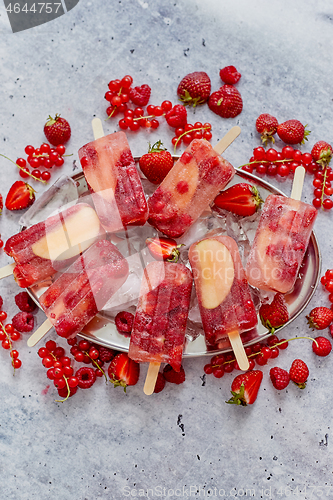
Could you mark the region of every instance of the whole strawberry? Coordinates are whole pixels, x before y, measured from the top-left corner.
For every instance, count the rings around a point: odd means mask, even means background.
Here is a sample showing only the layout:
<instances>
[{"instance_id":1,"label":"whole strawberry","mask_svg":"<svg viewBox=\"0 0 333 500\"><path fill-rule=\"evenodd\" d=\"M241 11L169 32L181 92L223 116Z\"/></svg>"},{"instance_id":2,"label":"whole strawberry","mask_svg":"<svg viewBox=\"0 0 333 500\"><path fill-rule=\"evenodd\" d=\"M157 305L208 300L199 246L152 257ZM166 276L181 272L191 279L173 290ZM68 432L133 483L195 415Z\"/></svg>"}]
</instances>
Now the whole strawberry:
<instances>
[{"instance_id":1,"label":"whole strawberry","mask_svg":"<svg viewBox=\"0 0 333 500\"><path fill-rule=\"evenodd\" d=\"M130 91L129 96L132 102L137 106L146 106L148 103L150 98L151 92L151 88L146 84L139 86L130 89Z\"/></svg>"},{"instance_id":2,"label":"whole strawberry","mask_svg":"<svg viewBox=\"0 0 333 500\"><path fill-rule=\"evenodd\" d=\"M187 121L187 113L186 108L182 105L178 104L174 106L173 107L173 108L166 113L165 118L169 126L173 127L174 128L184 127L186 125Z\"/></svg>"},{"instance_id":3,"label":"whole strawberry","mask_svg":"<svg viewBox=\"0 0 333 500\"><path fill-rule=\"evenodd\" d=\"M0 214L1 214L3 207L3 198L1 194L0 195Z\"/></svg>"},{"instance_id":4,"label":"whole strawberry","mask_svg":"<svg viewBox=\"0 0 333 500\"><path fill-rule=\"evenodd\" d=\"M278 125L277 129L277 133L281 140L287 144L304 144L305 140L308 140L307 136L311 133L306 128L307 125L303 126L301 122L297 120L293 119L282 123Z\"/></svg>"},{"instance_id":5,"label":"whole strawberry","mask_svg":"<svg viewBox=\"0 0 333 500\"><path fill-rule=\"evenodd\" d=\"M69 124L67 120L59 116L61 115L56 114L55 118L49 117L48 121L44 124L44 133L47 139L53 146L57 146L61 144L65 144L70 139L71 135L71 129Z\"/></svg>"},{"instance_id":6,"label":"whole strawberry","mask_svg":"<svg viewBox=\"0 0 333 500\"><path fill-rule=\"evenodd\" d=\"M171 153L166 150L161 142L162 141L158 141L152 146L149 145L149 149L147 153L142 156L139 161L139 165L142 172L147 178L151 182L154 184L160 184L166 176L173 166L173 159Z\"/></svg>"},{"instance_id":7,"label":"whole strawberry","mask_svg":"<svg viewBox=\"0 0 333 500\"><path fill-rule=\"evenodd\" d=\"M306 387L306 383L309 375L309 370L306 364L303 360L299 359L295 359L293 362L289 371L290 378L299 388L303 389Z\"/></svg>"},{"instance_id":8,"label":"whole strawberry","mask_svg":"<svg viewBox=\"0 0 333 500\"><path fill-rule=\"evenodd\" d=\"M288 372L285 370L281 368L277 367L274 367L270 369L270 378L274 387L278 390L282 390L285 389L288 385L290 380L290 376Z\"/></svg>"},{"instance_id":9,"label":"whole strawberry","mask_svg":"<svg viewBox=\"0 0 333 500\"><path fill-rule=\"evenodd\" d=\"M241 75L233 65L222 68L219 73L221 79L224 83L232 85L236 83L240 80L241 76Z\"/></svg>"},{"instance_id":10,"label":"whole strawberry","mask_svg":"<svg viewBox=\"0 0 333 500\"><path fill-rule=\"evenodd\" d=\"M315 162L324 167L328 165L329 164L332 157L333 151L332 146L328 143L325 141L317 141L311 150L311 154Z\"/></svg>"},{"instance_id":11,"label":"whole strawberry","mask_svg":"<svg viewBox=\"0 0 333 500\"><path fill-rule=\"evenodd\" d=\"M285 324L289 319L289 315L284 299L283 294L277 293L274 297L273 301L269 304L264 304L260 307L259 312L262 324L266 327L273 333L278 328Z\"/></svg>"},{"instance_id":12,"label":"whole strawberry","mask_svg":"<svg viewBox=\"0 0 333 500\"><path fill-rule=\"evenodd\" d=\"M308 316L306 316L310 328L315 329L322 330L326 328L332 323L333 319L333 311L326 307L317 307L312 310Z\"/></svg>"},{"instance_id":13,"label":"whole strawberry","mask_svg":"<svg viewBox=\"0 0 333 500\"><path fill-rule=\"evenodd\" d=\"M204 72L194 72L185 76L181 81L178 86L177 90L177 94L180 100L186 105L190 105L194 107L207 101L210 95L211 89L211 82L209 76Z\"/></svg>"},{"instance_id":14,"label":"whole strawberry","mask_svg":"<svg viewBox=\"0 0 333 500\"><path fill-rule=\"evenodd\" d=\"M265 113L258 116L256 123L256 128L257 132L261 134L261 138L264 145L269 141L275 142L274 135L276 134L278 125L278 120L273 116L269 114Z\"/></svg>"},{"instance_id":15,"label":"whole strawberry","mask_svg":"<svg viewBox=\"0 0 333 500\"><path fill-rule=\"evenodd\" d=\"M314 353L319 356L321 357L325 357L330 354L330 353L332 349L332 345L330 341L326 337L318 336L320 337L316 337L312 343L312 348Z\"/></svg>"},{"instance_id":16,"label":"whole strawberry","mask_svg":"<svg viewBox=\"0 0 333 500\"><path fill-rule=\"evenodd\" d=\"M240 114L243 108L243 103L241 95L237 89L234 86L225 84L218 90L212 93L209 99L208 104L209 108L216 114L224 118L233 118Z\"/></svg>"}]
</instances>

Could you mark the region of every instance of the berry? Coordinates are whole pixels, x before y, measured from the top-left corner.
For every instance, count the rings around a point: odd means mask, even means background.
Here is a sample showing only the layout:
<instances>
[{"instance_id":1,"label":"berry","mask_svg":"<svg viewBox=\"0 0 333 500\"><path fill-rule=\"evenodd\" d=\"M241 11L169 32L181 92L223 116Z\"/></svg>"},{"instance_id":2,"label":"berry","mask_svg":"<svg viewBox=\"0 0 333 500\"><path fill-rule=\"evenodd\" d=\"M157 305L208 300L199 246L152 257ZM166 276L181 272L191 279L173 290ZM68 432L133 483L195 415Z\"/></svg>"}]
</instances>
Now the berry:
<instances>
[{"instance_id":1,"label":"berry","mask_svg":"<svg viewBox=\"0 0 333 500\"><path fill-rule=\"evenodd\" d=\"M61 117L57 113L53 119L50 115L48 120L44 126L44 133L48 141L54 146L62 145L66 143L70 139L71 135L71 129L69 124L67 120Z\"/></svg>"},{"instance_id":2,"label":"berry","mask_svg":"<svg viewBox=\"0 0 333 500\"><path fill-rule=\"evenodd\" d=\"M171 366L171 365L167 364L164 368L163 370L163 374L166 381L177 384L182 384L185 380L185 372L183 366L181 365L180 369L178 372L174 370Z\"/></svg>"},{"instance_id":3,"label":"berry","mask_svg":"<svg viewBox=\"0 0 333 500\"><path fill-rule=\"evenodd\" d=\"M326 328L332 323L333 319L333 313L329 308L325 307L317 307L312 310L308 316L306 316L310 328L315 329L321 330Z\"/></svg>"},{"instance_id":4,"label":"berry","mask_svg":"<svg viewBox=\"0 0 333 500\"><path fill-rule=\"evenodd\" d=\"M270 139L274 144L275 140L273 136L277 131L278 123L277 119L269 114L266 113L259 115L256 121L256 129L261 135L262 142L266 145Z\"/></svg>"},{"instance_id":5,"label":"berry","mask_svg":"<svg viewBox=\"0 0 333 500\"><path fill-rule=\"evenodd\" d=\"M239 183L223 191L215 198L214 202L216 207L229 211L237 215L246 216L253 215L260 207L263 201L256 187L253 186L246 183Z\"/></svg>"},{"instance_id":6,"label":"berry","mask_svg":"<svg viewBox=\"0 0 333 500\"><path fill-rule=\"evenodd\" d=\"M101 346L99 346L99 356L100 360L106 363L111 361L114 357L115 355L114 351L108 348Z\"/></svg>"},{"instance_id":7,"label":"berry","mask_svg":"<svg viewBox=\"0 0 333 500\"><path fill-rule=\"evenodd\" d=\"M260 306L259 313L262 324L266 327L274 334L275 329L280 327L287 322L289 318L289 314L282 294L278 293L274 297L273 301L269 304L264 304Z\"/></svg>"},{"instance_id":8,"label":"berry","mask_svg":"<svg viewBox=\"0 0 333 500\"><path fill-rule=\"evenodd\" d=\"M209 108L216 114L224 118L233 118L240 114L243 107L243 103L241 95L237 89L231 85L226 84L216 91L212 93L209 99L208 104Z\"/></svg>"},{"instance_id":9,"label":"berry","mask_svg":"<svg viewBox=\"0 0 333 500\"><path fill-rule=\"evenodd\" d=\"M290 381L290 377L289 373L285 370L281 368L277 367L274 367L270 369L270 378L274 387L278 390L282 390L286 388L288 385Z\"/></svg>"},{"instance_id":10,"label":"berry","mask_svg":"<svg viewBox=\"0 0 333 500\"><path fill-rule=\"evenodd\" d=\"M181 81L178 86L177 90L177 94L179 98L185 105L188 104L194 107L207 101L209 97L211 89L211 82L209 76L204 72L194 72L185 76Z\"/></svg>"},{"instance_id":11,"label":"berry","mask_svg":"<svg viewBox=\"0 0 333 500\"><path fill-rule=\"evenodd\" d=\"M232 398L225 402L231 404L235 404L245 406L249 404L253 404L255 402L262 380L263 376L263 372L259 370L253 370L241 374L236 377L233 381L231 386L231 390Z\"/></svg>"},{"instance_id":12,"label":"berry","mask_svg":"<svg viewBox=\"0 0 333 500\"><path fill-rule=\"evenodd\" d=\"M8 193L6 198L5 205L8 210L19 210L27 208L33 204L35 200L35 192L33 188L28 184L22 181L16 181L11 187Z\"/></svg>"},{"instance_id":13,"label":"berry","mask_svg":"<svg viewBox=\"0 0 333 500\"><path fill-rule=\"evenodd\" d=\"M169 126L173 127L174 128L184 127L186 125L187 121L187 113L186 108L182 105L178 104L174 106L165 114L165 118Z\"/></svg>"},{"instance_id":14,"label":"berry","mask_svg":"<svg viewBox=\"0 0 333 500\"><path fill-rule=\"evenodd\" d=\"M14 328L20 332L29 332L33 330L34 326L34 318L32 314L27 312L20 312L15 315L12 319L12 324Z\"/></svg>"},{"instance_id":15,"label":"berry","mask_svg":"<svg viewBox=\"0 0 333 500\"><path fill-rule=\"evenodd\" d=\"M305 362L300 359L295 359L293 362L289 371L290 379L297 385L302 389L304 389L309 375L309 371L307 366Z\"/></svg>"},{"instance_id":16,"label":"berry","mask_svg":"<svg viewBox=\"0 0 333 500\"><path fill-rule=\"evenodd\" d=\"M162 373L160 372L159 371L156 381L154 391L154 393L158 393L162 391L164 389L165 385L166 382L164 377Z\"/></svg>"},{"instance_id":17,"label":"berry","mask_svg":"<svg viewBox=\"0 0 333 500\"><path fill-rule=\"evenodd\" d=\"M304 144L305 140L308 140L307 137L310 133L301 123L300 121L296 120L289 120L277 126L277 133L281 140L287 144Z\"/></svg>"},{"instance_id":18,"label":"berry","mask_svg":"<svg viewBox=\"0 0 333 500\"><path fill-rule=\"evenodd\" d=\"M133 327L134 317L132 313L124 311L120 311L116 316L115 319L115 324L117 329L120 334L124 334L125 336L129 336L131 333Z\"/></svg>"},{"instance_id":19,"label":"berry","mask_svg":"<svg viewBox=\"0 0 333 500\"><path fill-rule=\"evenodd\" d=\"M23 291L25 292L18 293L15 297L14 299L17 306L21 311L26 312L32 312L36 309L37 305L36 304L27 292Z\"/></svg>"},{"instance_id":20,"label":"berry","mask_svg":"<svg viewBox=\"0 0 333 500\"><path fill-rule=\"evenodd\" d=\"M180 255L179 248L184 245L180 245L174 239L165 237L159 237L157 238L146 238L146 244L148 249L151 255L157 260L165 260L169 262L177 262Z\"/></svg>"},{"instance_id":21,"label":"berry","mask_svg":"<svg viewBox=\"0 0 333 500\"><path fill-rule=\"evenodd\" d=\"M241 75L233 65L225 67L224 68L220 70L219 75L221 79L224 83L232 85L236 83L240 80L241 76Z\"/></svg>"},{"instance_id":22,"label":"berry","mask_svg":"<svg viewBox=\"0 0 333 500\"><path fill-rule=\"evenodd\" d=\"M324 141L320 141L316 142L311 151L311 153L312 157L315 162L323 167L328 165L329 164L332 157L333 151L332 146L328 143Z\"/></svg>"},{"instance_id":23,"label":"berry","mask_svg":"<svg viewBox=\"0 0 333 500\"><path fill-rule=\"evenodd\" d=\"M319 356L324 357L328 355L331 351L332 349L332 345L330 341L326 338L321 336L315 338L315 341L312 342L312 349L315 354Z\"/></svg>"},{"instance_id":24,"label":"berry","mask_svg":"<svg viewBox=\"0 0 333 500\"><path fill-rule=\"evenodd\" d=\"M89 388L95 383L96 379L96 375L94 369L93 369L89 367L80 367L75 374L75 378L76 377L78 381L78 385L81 389L85 389Z\"/></svg>"},{"instance_id":25,"label":"berry","mask_svg":"<svg viewBox=\"0 0 333 500\"><path fill-rule=\"evenodd\" d=\"M130 100L137 106L145 106L148 104L150 97L151 93L151 89L148 85L144 84L145 85L138 86L130 89L129 96Z\"/></svg>"},{"instance_id":26,"label":"berry","mask_svg":"<svg viewBox=\"0 0 333 500\"><path fill-rule=\"evenodd\" d=\"M149 146L148 152L141 157L139 161L139 165L142 172L147 178L151 182L154 184L160 184L172 168L174 163L171 153L166 150L161 142L162 141L157 141L153 146Z\"/></svg>"},{"instance_id":27,"label":"berry","mask_svg":"<svg viewBox=\"0 0 333 500\"><path fill-rule=\"evenodd\" d=\"M140 371L140 365L128 357L128 353L120 353L114 357L109 366L108 370L108 374L112 383L116 387L121 385L126 393L126 387L130 385L134 385L138 382Z\"/></svg>"}]
</instances>

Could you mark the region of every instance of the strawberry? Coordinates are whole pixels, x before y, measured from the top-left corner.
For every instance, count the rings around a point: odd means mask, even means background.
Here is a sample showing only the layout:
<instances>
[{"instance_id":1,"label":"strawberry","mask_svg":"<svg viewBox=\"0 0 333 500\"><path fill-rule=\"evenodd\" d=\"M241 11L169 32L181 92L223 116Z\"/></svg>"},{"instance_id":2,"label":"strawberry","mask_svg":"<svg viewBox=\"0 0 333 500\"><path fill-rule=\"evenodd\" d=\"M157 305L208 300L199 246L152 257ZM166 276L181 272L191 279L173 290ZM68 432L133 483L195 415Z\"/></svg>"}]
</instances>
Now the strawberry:
<instances>
[{"instance_id":1,"label":"strawberry","mask_svg":"<svg viewBox=\"0 0 333 500\"><path fill-rule=\"evenodd\" d=\"M3 207L3 198L1 194L0 195L0 214L1 214Z\"/></svg>"},{"instance_id":2,"label":"strawberry","mask_svg":"<svg viewBox=\"0 0 333 500\"><path fill-rule=\"evenodd\" d=\"M208 104L209 108L216 114L224 118L233 118L240 114L243 107L243 103L241 95L237 89L234 86L225 84L218 90L212 93L209 99Z\"/></svg>"},{"instance_id":3,"label":"strawberry","mask_svg":"<svg viewBox=\"0 0 333 500\"><path fill-rule=\"evenodd\" d=\"M30 206L34 203L35 199L35 192L33 188L28 184L22 181L16 181L11 187L8 193L5 201L5 205L8 210L19 210L24 209Z\"/></svg>"},{"instance_id":4,"label":"strawberry","mask_svg":"<svg viewBox=\"0 0 333 500\"><path fill-rule=\"evenodd\" d=\"M173 159L171 153L166 150L161 142L162 141L157 141L153 146L149 145L149 149L147 153L142 156L139 161L139 165L142 172L147 178L151 182L154 184L160 184L166 176L173 166Z\"/></svg>"},{"instance_id":5,"label":"strawberry","mask_svg":"<svg viewBox=\"0 0 333 500\"><path fill-rule=\"evenodd\" d=\"M309 375L309 370L305 362L300 359L295 359L293 362L289 371L290 378L299 388L304 389Z\"/></svg>"},{"instance_id":6,"label":"strawberry","mask_svg":"<svg viewBox=\"0 0 333 500\"><path fill-rule=\"evenodd\" d=\"M246 216L253 215L260 207L263 201L256 187L253 186L246 183L240 183L232 186L218 195L217 196L214 201L216 207L227 210L237 215Z\"/></svg>"},{"instance_id":7,"label":"strawberry","mask_svg":"<svg viewBox=\"0 0 333 500\"><path fill-rule=\"evenodd\" d=\"M280 327L287 322L289 318L289 314L284 300L283 294L277 293L274 297L273 301L269 304L264 304L260 306L259 313L262 324L266 327L273 333L276 329Z\"/></svg>"},{"instance_id":8,"label":"strawberry","mask_svg":"<svg viewBox=\"0 0 333 500\"><path fill-rule=\"evenodd\" d=\"M179 384L183 383L185 380L185 372L183 366L180 367L180 371L176 372L171 366L172 365L167 364L164 368L163 373L165 380L172 383Z\"/></svg>"},{"instance_id":9,"label":"strawberry","mask_svg":"<svg viewBox=\"0 0 333 500\"><path fill-rule=\"evenodd\" d=\"M324 167L328 165L329 164L332 157L333 151L332 146L328 143L325 141L317 141L311 150L311 154L315 162Z\"/></svg>"},{"instance_id":10,"label":"strawberry","mask_svg":"<svg viewBox=\"0 0 333 500\"><path fill-rule=\"evenodd\" d=\"M166 381L162 373L160 372L159 371L155 385L154 392L154 393L158 393L162 391L164 389Z\"/></svg>"},{"instance_id":11,"label":"strawberry","mask_svg":"<svg viewBox=\"0 0 333 500\"><path fill-rule=\"evenodd\" d=\"M277 133L281 140L287 144L304 144L305 140L308 140L307 136L311 133L306 128L307 125L303 126L301 122L293 119L294 120L289 120L283 123L278 125L277 129Z\"/></svg>"},{"instance_id":12,"label":"strawberry","mask_svg":"<svg viewBox=\"0 0 333 500\"><path fill-rule=\"evenodd\" d=\"M183 105L177 104L170 110L165 114L165 118L169 126L176 128L184 127L186 125L187 121L187 113L186 109Z\"/></svg>"},{"instance_id":13,"label":"strawberry","mask_svg":"<svg viewBox=\"0 0 333 500\"><path fill-rule=\"evenodd\" d=\"M186 105L188 104L194 107L207 101L210 95L211 87L211 82L209 76L204 72L194 72L185 76L181 81L178 86L177 90L177 94L180 100Z\"/></svg>"},{"instance_id":14,"label":"strawberry","mask_svg":"<svg viewBox=\"0 0 333 500\"><path fill-rule=\"evenodd\" d=\"M331 353L332 348L332 344L331 343L327 338L320 336L315 338L312 344L312 348L314 353L319 356L324 357Z\"/></svg>"},{"instance_id":15,"label":"strawberry","mask_svg":"<svg viewBox=\"0 0 333 500\"><path fill-rule=\"evenodd\" d=\"M132 102L137 106L146 106L148 103L150 98L151 92L151 88L146 84L139 86L130 89L130 91L129 96Z\"/></svg>"},{"instance_id":16,"label":"strawberry","mask_svg":"<svg viewBox=\"0 0 333 500\"><path fill-rule=\"evenodd\" d=\"M111 380L115 387L119 386L123 387L126 393L126 386L134 385L138 382L140 371L140 365L136 362L130 359L127 353L120 353L114 357L109 366L108 370L108 374Z\"/></svg>"},{"instance_id":17,"label":"strawberry","mask_svg":"<svg viewBox=\"0 0 333 500\"><path fill-rule=\"evenodd\" d=\"M71 129L69 124L67 120L61 117L57 113L53 119L50 115L48 120L44 126L44 133L47 139L53 146L56 146L67 143L71 136Z\"/></svg>"},{"instance_id":18,"label":"strawberry","mask_svg":"<svg viewBox=\"0 0 333 500\"><path fill-rule=\"evenodd\" d=\"M308 316L306 316L310 328L315 329L322 330L328 327L332 323L333 319L333 311L326 307L317 307L312 310Z\"/></svg>"},{"instance_id":19,"label":"strawberry","mask_svg":"<svg viewBox=\"0 0 333 500\"><path fill-rule=\"evenodd\" d=\"M277 367L274 367L270 369L270 378L274 387L278 390L282 390L286 388L289 384L290 380L290 376L288 372L285 370L281 368Z\"/></svg>"},{"instance_id":20,"label":"strawberry","mask_svg":"<svg viewBox=\"0 0 333 500\"><path fill-rule=\"evenodd\" d=\"M220 70L219 74L222 81L227 84L232 84L230 85L237 83L241 77L241 75L233 65L225 67L224 68Z\"/></svg>"},{"instance_id":21,"label":"strawberry","mask_svg":"<svg viewBox=\"0 0 333 500\"><path fill-rule=\"evenodd\" d=\"M259 116L256 121L256 128L257 132L261 134L261 138L264 145L269 141L275 142L273 135L275 135L277 131L278 124L278 120L270 114L265 113L260 115Z\"/></svg>"},{"instance_id":22,"label":"strawberry","mask_svg":"<svg viewBox=\"0 0 333 500\"><path fill-rule=\"evenodd\" d=\"M157 260L165 260L171 262L177 262L179 258L179 248L184 244L179 244L173 239L165 237L159 237L157 238L146 238L146 244L148 249L151 255Z\"/></svg>"},{"instance_id":23,"label":"strawberry","mask_svg":"<svg viewBox=\"0 0 333 500\"><path fill-rule=\"evenodd\" d=\"M263 372L259 370L252 370L245 373L238 375L233 381L231 387L231 393L233 397L226 402L230 404L235 404L245 406L254 403L257 397L258 392L262 381L263 376Z\"/></svg>"}]
</instances>

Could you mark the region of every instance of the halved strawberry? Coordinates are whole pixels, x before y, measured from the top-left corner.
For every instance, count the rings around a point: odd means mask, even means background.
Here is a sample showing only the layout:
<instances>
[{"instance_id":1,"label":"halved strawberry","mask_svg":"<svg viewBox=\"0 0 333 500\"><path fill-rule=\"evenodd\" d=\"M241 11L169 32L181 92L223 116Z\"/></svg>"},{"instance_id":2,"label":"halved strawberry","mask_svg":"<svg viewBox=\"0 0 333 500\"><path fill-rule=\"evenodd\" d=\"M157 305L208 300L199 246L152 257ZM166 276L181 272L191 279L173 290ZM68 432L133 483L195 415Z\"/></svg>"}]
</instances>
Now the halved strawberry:
<instances>
[{"instance_id":1,"label":"halved strawberry","mask_svg":"<svg viewBox=\"0 0 333 500\"><path fill-rule=\"evenodd\" d=\"M233 381L231 387L232 398L231 398L225 403L241 405L244 406L254 403L257 397L258 392L262 381L263 376L263 372L259 370L253 370L241 374L237 376Z\"/></svg>"},{"instance_id":2,"label":"halved strawberry","mask_svg":"<svg viewBox=\"0 0 333 500\"><path fill-rule=\"evenodd\" d=\"M129 358L127 353L120 353L114 357L109 366L108 370L108 374L112 383L113 383L115 387L119 386L123 387L126 393L126 386L134 385L138 382L140 371L140 365L136 362Z\"/></svg>"},{"instance_id":3,"label":"halved strawberry","mask_svg":"<svg viewBox=\"0 0 333 500\"><path fill-rule=\"evenodd\" d=\"M222 192L215 198L214 202L216 207L227 210L235 214L243 216L249 216L254 214L260 207L263 202L256 187L245 183L239 183Z\"/></svg>"},{"instance_id":4,"label":"halved strawberry","mask_svg":"<svg viewBox=\"0 0 333 500\"><path fill-rule=\"evenodd\" d=\"M16 181L11 187L8 193L6 198L5 205L8 210L19 210L24 209L32 205L35 200L35 192L33 188L28 184L22 181Z\"/></svg>"},{"instance_id":5,"label":"halved strawberry","mask_svg":"<svg viewBox=\"0 0 333 500\"><path fill-rule=\"evenodd\" d=\"M157 260L166 260L170 262L177 262L179 258L179 248L184 244L179 244L173 239L165 237L159 237L157 238L146 238L146 244L148 249L152 256Z\"/></svg>"}]
</instances>

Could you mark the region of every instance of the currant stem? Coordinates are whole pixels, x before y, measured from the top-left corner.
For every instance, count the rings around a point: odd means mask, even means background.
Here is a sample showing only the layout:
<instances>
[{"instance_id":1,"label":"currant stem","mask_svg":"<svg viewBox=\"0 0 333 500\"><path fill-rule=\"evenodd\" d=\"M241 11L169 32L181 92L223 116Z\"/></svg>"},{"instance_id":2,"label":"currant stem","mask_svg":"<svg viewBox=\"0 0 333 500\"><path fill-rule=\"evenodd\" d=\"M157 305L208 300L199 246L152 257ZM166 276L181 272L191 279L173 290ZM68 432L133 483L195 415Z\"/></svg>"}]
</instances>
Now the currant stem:
<instances>
[{"instance_id":1,"label":"currant stem","mask_svg":"<svg viewBox=\"0 0 333 500\"><path fill-rule=\"evenodd\" d=\"M5 329L3 323L1 322L0 321L1 327L6 336L8 341L9 341L10 348L10 352L11 354L13 350L12 345L12 341L9 335ZM14 359L11 355L12 361L12 365L14 370L13 375L14 377L15 373L15 367L13 363Z\"/></svg>"},{"instance_id":2,"label":"currant stem","mask_svg":"<svg viewBox=\"0 0 333 500\"><path fill-rule=\"evenodd\" d=\"M103 374L105 378L106 382L107 385L107 381L108 383L107 377L104 371L92 357L91 359L91 357L87 351L83 351L91 360L95 365Z\"/></svg>"},{"instance_id":3,"label":"currant stem","mask_svg":"<svg viewBox=\"0 0 333 500\"><path fill-rule=\"evenodd\" d=\"M4 157L5 158L14 164L15 164L15 166L21 170L22 170L31 177L35 180L36 180L45 184L47 182L43 180L36 177L29 172L30 171L25 170L25 168L21 167L15 162L6 156L2 154L0 154L0 156Z\"/></svg>"},{"instance_id":4,"label":"currant stem","mask_svg":"<svg viewBox=\"0 0 333 500\"><path fill-rule=\"evenodd\" d=\"M255 160L252 162L247 163L242 165L239 167L237 168L243 168L241 167L255 164L272 163L279 163L292 162L295 160L291 159L283 159L281 160L276 160L272 162L268 160Z\"/></svg>"},{"instance_id":5,"label":"currant stem","mask_svg":"<svg viewBox=\"0 0 333 500\"><path fill-rule=\"evenodd\" d=\"M322 186L322 191L320 201L321 199L321 207L324 211L323 202L324 196L325 184L327 176L327 166L325 166L324 170L324 174Z\"/></svg>"},{"instance_id":6,"label":"currant stem","mask_svg":"<svg viewBox=\"0 0 333 500\"><path fill-rule=\"evenodd\" d=\"M64 402L69 398L70 392L70 388L69 386L67 377L63 375L63 377L65 381L67 388L67 392L68 390L66 398L61 400L55 400L55 402L59 402L63 403Z\"/></svg>"},{"instance_id":7,"label":"currant stem","mask_svg":"<svg viewBox=\"0 0 333 500\"><path fill-rule=\"evenodd\" d=\"M182 137L188 134L196 131L209 130L210 130L210 127L199 127L201 128L192 129L189 131L187 131L182 134L178 137L176 143L175 141L174 149L174 153L176 153L177 146L179 141L180 141Z\"/></svg>"}]
</instances>

